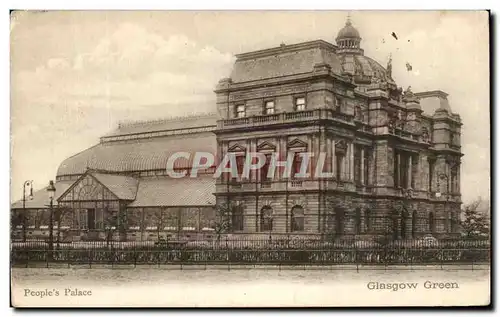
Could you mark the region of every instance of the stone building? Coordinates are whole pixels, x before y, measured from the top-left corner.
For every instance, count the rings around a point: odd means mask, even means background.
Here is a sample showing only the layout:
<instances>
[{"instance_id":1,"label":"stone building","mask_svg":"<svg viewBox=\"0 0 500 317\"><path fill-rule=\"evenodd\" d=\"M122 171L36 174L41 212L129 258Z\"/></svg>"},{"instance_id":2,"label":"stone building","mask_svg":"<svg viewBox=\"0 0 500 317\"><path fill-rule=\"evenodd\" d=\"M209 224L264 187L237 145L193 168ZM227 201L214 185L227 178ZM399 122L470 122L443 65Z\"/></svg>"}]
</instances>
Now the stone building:
<instances>
[{"instance_id":1,"label":"stone building","mask_svg":"<svg viewBox=\"0 0 500 317\"><path fill-rule=\"evenodd\" d=\"M230 152L240 155L250 152L264 152L270 161L276 153L283 159L291 152L312 152L316 157L326 152L325 172L333 173L331 177L302 179L284 178L278 171L271 180L263 173L254 171L248 179L232 179L226 176L218 180L216 195L218 201L240 205L235 230L246 232L278 232L287 233L314 232L343 236L391 234L396 238L409 238L427 234L452 235L457 233L461 199L460 190L460 137L461 121L459 115L452 112L444 92L438 91L416 93L398 88L392 77L392 66L390 61L386 68L364 54L359 33L349 21L337 34L336 45L320 40L290 45L282 44L278 47L238 55L230 78L221 79L216 90L219 121L216 131L219 155ZM312 176L316 166L312 159L308 170Z\"/></svg>"},{"instance_id":2,"label":"stone building","mask_svg":"<svg viewBox=\"0 0 500 317\"><path fill-rule=\"evenodd\" d=\"M237 55L231 76L219 81L216 88L216 115L124 124L111 134L102 137L99 144L63 161L56 175L57 203L60 210L67 210L60 227L75 230L77 238L102 238L110 227L117 239L144 240L179 235L194 237L212 235L216 222L215 204L231 206L230 229L232 233L291 234L331 235L337 237L370 237L389 234L396 238L412 238L427 234L452 236L457 234L460 209L461 120L448 103L447 94L441 91L420 92L399 88L392 78L392 66L390 60L385 68L364 54L360 35L349 20L336 36L336 45L320 40L288 45ZM169 156L178 151L193 153L199 151L214 153L219 159L229 152L236 156L240 173L243 157L250 152L264 153L267 161L261 170L251 172L248 178L223 175L217 179L213 177L215 165L196 178L170 178L166 172L166 163ZM46 235L46 201L43 189L23 207L19 201L12 206L15 223L14 230L26 230L34 235ZM293 177L300 165L300 154L305 151L326 159L322 171L331 175L319 178L315 173L317 161L311 160L308 167L310 178ZM284 177L278 168L273 177L266 177L272 159L288 157L293 152L292 178ZM176 160L175 169L190 169L192 160ZM27 220L18 214L32 214Z\"/></svg>"}]
</instances>

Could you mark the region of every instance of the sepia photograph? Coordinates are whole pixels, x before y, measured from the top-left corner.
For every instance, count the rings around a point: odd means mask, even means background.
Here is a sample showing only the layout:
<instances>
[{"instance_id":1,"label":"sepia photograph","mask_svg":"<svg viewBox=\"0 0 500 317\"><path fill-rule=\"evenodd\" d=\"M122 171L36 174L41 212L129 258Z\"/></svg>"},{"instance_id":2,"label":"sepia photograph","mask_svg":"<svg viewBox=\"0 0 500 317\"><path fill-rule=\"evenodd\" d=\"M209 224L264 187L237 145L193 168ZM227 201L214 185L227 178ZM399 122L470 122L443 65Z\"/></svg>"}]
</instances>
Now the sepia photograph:
<instances>
[{"instance_id":1,"label":"sepia photograph","mask_svg":"<svg viewBox=\"0 0 500 317\"><path fill-rule=\"evenodd\" d=\"M366 11L362 10L242 11L133 11L11 10L10 15L10 287L11 307L430 307L487 306L491 303L490 102L490 11Z\"/></svg>"}]
</instances>

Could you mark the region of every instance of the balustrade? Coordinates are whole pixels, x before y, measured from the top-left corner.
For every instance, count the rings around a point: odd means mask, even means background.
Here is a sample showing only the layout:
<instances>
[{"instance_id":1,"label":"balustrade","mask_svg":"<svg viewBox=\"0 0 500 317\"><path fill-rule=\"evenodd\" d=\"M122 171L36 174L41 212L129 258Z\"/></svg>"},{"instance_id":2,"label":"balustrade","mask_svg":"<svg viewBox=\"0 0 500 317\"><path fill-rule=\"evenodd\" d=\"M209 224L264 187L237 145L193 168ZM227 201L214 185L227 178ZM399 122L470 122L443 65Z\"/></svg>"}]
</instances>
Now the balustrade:
<instances>
[{"instance_id":1,"label":"balustrade","mask_svg":"<svg viewBox=\"0 0 500 317\"><path fill-rule=\"evenodd\" d=\"M285 123L297 121L302 121L324 119L328 119L339 120L344 122L353 123L353 116L334 111L331 109L313 109L309 110L299 111L289 113L285 112L275 114L254 116L221 120L218 121L218 129L238 127L257 126L272 123Z\"/></svg>"}]
</instances>

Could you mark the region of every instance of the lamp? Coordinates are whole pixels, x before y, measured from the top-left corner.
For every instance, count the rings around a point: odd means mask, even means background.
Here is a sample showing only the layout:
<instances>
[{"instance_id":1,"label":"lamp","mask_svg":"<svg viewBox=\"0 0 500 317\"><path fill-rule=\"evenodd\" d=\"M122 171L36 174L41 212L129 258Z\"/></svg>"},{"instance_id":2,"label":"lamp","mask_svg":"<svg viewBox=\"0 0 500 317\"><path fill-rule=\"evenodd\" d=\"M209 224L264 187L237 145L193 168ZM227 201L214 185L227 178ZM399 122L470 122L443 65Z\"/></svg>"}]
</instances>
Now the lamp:
<instances>
[{"instance_id":1,"label":"lamp","mask_svg":"<svg viewBox=\"0 0 500 317\"><path fill-rule=\"evenodd\" d=\"M49 199L50 205L49 204L50 209L50 213L49 232L49 260L53 259L52 258L53 242L53 221L54 223L53 200L55 195L56 189L54 185L54 182L51 180L48 187L47 186L47 191Z\"/></svg>"},{"instance_id":2,"label":"lamp","mask_svg":"<svg viewBox=\"0 0 500 317\"><path fill-rule=\"evenodd\" d=\"M55 195L56 189L54 185L54 183L52 180L49 182L49 186L47 188L48 196L50 201L52 202Z\"/></svg>"}]
</instances>

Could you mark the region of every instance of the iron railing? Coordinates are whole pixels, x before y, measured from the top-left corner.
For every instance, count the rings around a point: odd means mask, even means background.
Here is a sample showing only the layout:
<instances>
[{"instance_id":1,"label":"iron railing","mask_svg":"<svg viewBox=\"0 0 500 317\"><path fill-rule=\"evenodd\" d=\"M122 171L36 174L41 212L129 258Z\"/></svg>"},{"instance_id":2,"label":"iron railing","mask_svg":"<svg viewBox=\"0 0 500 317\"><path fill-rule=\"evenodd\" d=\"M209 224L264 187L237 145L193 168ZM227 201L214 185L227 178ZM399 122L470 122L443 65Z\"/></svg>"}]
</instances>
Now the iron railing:
<instances>
[{"instance_id":1,"label":"iron railing","mask_svg":"<svg viewBox=\"0 0 500 317\"><path fill-rule=\"evenodd\" d=\"M55 262L71 264L219 264L225 263L244 264L300 264L309 265L358 264L409 265L490 263L490 241L481 239L401 240L384 243L365 241L344 240L331 242L318 239L284 238L252 239L248 237L236 239L227 237L208 241L204 240L190 241L163 240L138 242L97 241L61 243L51 251L45 241L12 242L11 251L11 265L26 265L39 262Z\"/></svg>"}]
</instances>

